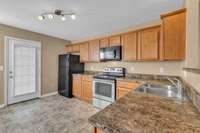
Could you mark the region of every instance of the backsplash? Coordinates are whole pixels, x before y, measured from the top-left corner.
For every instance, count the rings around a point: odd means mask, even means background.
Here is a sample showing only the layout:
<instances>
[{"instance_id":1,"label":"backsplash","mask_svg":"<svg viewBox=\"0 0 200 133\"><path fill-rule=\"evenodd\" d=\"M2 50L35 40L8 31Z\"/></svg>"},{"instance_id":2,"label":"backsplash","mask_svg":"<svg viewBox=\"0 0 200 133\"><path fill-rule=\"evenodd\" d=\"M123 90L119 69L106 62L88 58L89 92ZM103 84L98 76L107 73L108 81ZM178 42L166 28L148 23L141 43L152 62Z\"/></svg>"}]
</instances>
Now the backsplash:
<instances>
[{"instance_id":1,"label":"backsplash","mask_svg":"<svg viewBox=\"0 0 200 133\"><path fill-rule=\"evenodd\" d=\"M106 67L122 67L126 68L128 74L129 73L133 73L150 74L165 75L180 76L182 73L181 67L182 62L162 62L121 62L115 61L117 62L111 62L93 63L86 63L85 66L85 70L88 71L101 71Z\"/></svg>"}]
</instances>

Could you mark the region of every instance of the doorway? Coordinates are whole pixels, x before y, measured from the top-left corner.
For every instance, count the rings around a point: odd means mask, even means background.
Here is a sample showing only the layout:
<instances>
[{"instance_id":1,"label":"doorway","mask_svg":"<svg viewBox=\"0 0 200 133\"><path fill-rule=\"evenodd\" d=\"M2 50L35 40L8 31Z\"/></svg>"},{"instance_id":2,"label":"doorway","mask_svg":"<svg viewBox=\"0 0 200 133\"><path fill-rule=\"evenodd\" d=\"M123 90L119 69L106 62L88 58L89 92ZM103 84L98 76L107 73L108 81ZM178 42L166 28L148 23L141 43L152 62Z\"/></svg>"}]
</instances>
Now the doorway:
<instances>
[{"instance_id":1,"label":"doorway","mask_svg":"<svg viewBox=\"0 0 200 133\"><path fill-rule=\"evenodd\" d=\"M13 104L16 103L40 97L41 93L41 43L39 42L21 39L9 37L5 37L5 91L5 105Z\"/></svg>"}]
</instances>

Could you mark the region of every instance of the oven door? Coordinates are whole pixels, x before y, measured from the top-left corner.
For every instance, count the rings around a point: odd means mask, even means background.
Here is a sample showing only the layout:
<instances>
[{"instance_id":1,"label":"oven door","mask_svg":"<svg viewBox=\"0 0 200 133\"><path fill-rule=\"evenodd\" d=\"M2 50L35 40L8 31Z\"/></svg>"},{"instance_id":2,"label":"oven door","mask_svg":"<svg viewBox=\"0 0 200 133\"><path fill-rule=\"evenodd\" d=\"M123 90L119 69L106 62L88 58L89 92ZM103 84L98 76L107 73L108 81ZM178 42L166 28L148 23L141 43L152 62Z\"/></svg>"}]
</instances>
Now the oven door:
<instances>
[{"instance_id":1,"label":"oven door","mask_svg":"<svg viewBox=\"0 0 200 133\"><path fill-rule=\"evenodd\" d=\"M112 102L116 101L115 100L115 81L113 80L108 80L98 79L94 79L93 82L93 97L96 98L107 101Z\"/></svg>"}]
</instances>

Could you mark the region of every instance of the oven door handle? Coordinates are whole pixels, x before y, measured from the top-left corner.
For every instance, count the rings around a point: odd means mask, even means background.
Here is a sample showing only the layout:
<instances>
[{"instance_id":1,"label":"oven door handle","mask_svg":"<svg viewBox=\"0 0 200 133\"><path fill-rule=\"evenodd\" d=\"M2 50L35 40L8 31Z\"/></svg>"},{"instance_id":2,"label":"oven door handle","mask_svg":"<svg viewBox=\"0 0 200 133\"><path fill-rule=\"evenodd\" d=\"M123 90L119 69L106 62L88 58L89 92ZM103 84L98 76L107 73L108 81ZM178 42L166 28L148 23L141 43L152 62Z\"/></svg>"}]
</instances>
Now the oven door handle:
<instances>
[{"instance_id":1,"label":"oven door handle","mask_svg":"<svg viewBox=\"0 0 200 133\"><path fill-rule=\"evenodd\" d=\"M114 84L115 82L116 81L108 80L96 79L94 79L93 82L96 83L97 82L109 84Z\"/></svg>"}]
</instances>

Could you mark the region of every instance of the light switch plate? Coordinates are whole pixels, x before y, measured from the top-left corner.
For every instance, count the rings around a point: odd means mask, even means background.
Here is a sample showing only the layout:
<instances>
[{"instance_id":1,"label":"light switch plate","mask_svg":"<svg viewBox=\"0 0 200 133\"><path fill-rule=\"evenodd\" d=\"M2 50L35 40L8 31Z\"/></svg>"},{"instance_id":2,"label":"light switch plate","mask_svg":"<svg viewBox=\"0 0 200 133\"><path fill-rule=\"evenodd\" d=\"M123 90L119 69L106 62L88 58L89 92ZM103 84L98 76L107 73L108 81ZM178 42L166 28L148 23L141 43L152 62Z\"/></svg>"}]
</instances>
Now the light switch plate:
<instances>
[{"instance_id":1,"label":"light switch plate","mask_svg":"<svg viewBox=\"0 0 200 133\"><path fill-rule=\"evenodd\" d=\"M3 65L0 65L0 71L4 71L4 69Z\"/></svg>"}]
</instances>

